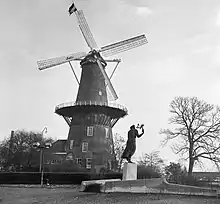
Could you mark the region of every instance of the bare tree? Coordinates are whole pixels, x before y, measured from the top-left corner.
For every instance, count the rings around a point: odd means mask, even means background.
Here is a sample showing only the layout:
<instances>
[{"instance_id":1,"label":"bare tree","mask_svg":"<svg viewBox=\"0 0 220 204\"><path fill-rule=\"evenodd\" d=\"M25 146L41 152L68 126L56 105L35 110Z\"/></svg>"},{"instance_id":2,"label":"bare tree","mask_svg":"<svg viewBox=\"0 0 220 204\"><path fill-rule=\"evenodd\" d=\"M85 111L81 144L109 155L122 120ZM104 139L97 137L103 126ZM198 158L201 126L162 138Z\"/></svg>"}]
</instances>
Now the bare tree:
<instances>
[{"instance_id":1,"label":"bare tree","mask_svg":"<svg viewBox=\"0 0 220 204\"><path fill-rule=\"evenodd\" d=\"M123 160L121 158L123 152L125 147L125 140L120 134L116 133L114 136L114 150L116 157L116 159L119 172L120 171L122 166L122 162Z\"/></svg>"},{"instance_id":2,"label":"bare tree","mask_svg":"<svg viewBox=\"0 0 220 204\"><path fill-rule=\"evenodd\" d=\"M143 166L147 166L154 170L154 171L158 172L162 172L164 166L164 162L162 158L161 158L159 154L161 152L157 151L151 151L153 152L143 154L139 159L138 162L137 160L138 165Z\"/></svg>"},{"instance_id":3,"label":"bare tree","mask_svg":"<svg viewBox=\"0 0 220 204\"><path fill-rule=\"evenodd\" d=\"M184 158L188 160L188 175L192 175L192 173L195 162L202 162L203 159L207 159L213 161L217 166L220 161L220 135L219 137L220 129L220 107L212 105L200 100L196 97L177 97L170 103L170 111L172 115L169 119L170 124L177 126L171 130L169 129L164 129L159 132L167 136L166 137L162 144L167 144L168 141L177 139L176 140L172 147L173 151L177 154L181 154L181 156L188 155Z\"/></svg>"},{"instance_id":4,"label":"bare tree","mask_svg":"<svg viewBox=\"0 0 220 204\"><path fill-rule=\"evenodd\" d=\"M0 143L0 152L1 158L5 160L7 164L16 164L20 165L23 164L27 164L31 158L30 158L32 151L31 153L33 143L36 142L44 143L48 142L52 142L55 141L51 138L48 138L44 137L41 133L29 131L22 130L18 130L14 132L13 137L10 136L6 138L2 141Z\"/></svg>"}]
</instances>

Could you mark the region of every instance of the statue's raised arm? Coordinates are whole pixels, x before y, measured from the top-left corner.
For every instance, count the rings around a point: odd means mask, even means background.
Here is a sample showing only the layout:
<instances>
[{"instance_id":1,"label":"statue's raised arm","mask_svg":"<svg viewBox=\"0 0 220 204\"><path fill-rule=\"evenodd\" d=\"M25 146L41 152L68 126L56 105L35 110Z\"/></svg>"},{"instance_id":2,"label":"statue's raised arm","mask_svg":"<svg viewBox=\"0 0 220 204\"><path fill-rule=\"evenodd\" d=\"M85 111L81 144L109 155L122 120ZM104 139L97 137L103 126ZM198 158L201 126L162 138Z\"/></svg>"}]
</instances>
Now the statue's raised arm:
<instances>
[{"instance_id":1,"label":"statue's raised arm","mask_svg":"<svg viewBox=\"0 0 220 204\"><path fill-rule=\"evenodd\" d=\"M136 128L138 128L142 130L142 133L139 134L137 130L136 131L137 135L136 133L136 137L140 138L144 133L144 125L143 123L140 127L139 125L139 123Z\"/></svg>"}]
</instances>

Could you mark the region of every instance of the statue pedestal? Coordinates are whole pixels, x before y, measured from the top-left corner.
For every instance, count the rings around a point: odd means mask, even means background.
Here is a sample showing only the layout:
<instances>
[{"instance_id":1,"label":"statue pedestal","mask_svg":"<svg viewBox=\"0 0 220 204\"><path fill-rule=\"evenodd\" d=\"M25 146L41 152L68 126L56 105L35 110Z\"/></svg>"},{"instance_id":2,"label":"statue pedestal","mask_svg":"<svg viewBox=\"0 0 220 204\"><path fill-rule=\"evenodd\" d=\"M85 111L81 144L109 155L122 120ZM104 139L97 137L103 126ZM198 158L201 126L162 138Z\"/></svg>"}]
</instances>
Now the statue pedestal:
<instances>
[{"instance_id":1,"label":"statue pedestal","mask_svg":"<svg viewBox=\"0 0 220 204\"><path fill-rule=\"evenodd\" d=\"M123 179L121 180L137 180L137 164L133 163L125 163L123 169Z\"/></svg>"}]
</instances>

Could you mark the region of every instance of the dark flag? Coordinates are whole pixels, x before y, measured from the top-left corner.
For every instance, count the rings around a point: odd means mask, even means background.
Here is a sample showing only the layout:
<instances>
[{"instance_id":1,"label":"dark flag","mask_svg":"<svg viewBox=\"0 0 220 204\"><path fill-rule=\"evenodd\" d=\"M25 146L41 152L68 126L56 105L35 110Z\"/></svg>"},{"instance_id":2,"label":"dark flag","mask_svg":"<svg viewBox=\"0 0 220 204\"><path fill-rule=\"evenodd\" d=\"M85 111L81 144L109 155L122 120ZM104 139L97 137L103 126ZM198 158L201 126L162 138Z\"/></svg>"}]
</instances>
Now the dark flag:
<instances>
[{"instance_id":1,"label":"dark flag","mask_svg":"<svg viewBox=\"0 0 220 204\"><path fill-rule=\"evenodd\" d=\"M72 13L77 11L76 7L75 6L73 2L71 6L70 5L68 12L69 10L69 15L73 14Z\"/></svg>"}]
</instances>

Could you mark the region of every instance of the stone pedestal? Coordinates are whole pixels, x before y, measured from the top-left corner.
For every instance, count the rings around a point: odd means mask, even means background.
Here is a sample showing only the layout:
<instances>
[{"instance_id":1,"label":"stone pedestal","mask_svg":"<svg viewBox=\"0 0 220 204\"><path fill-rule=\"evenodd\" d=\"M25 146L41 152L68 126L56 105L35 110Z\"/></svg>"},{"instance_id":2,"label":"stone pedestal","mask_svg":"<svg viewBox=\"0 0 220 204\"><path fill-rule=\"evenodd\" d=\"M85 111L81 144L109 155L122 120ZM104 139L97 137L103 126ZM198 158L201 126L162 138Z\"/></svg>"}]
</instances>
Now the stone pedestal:
<instances>
[{"instance_id":1,"label":"stone pedestal","mask_svg":"<svg viewBox=\"0 0 220 204\"><path fill-rule=\"evenodd\" d=\"M137 180L137 164L133 163L125 163L123 169L123 180Z\"/></svg>"}]
</instances>

